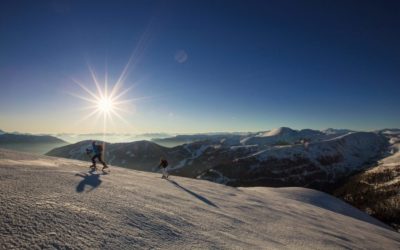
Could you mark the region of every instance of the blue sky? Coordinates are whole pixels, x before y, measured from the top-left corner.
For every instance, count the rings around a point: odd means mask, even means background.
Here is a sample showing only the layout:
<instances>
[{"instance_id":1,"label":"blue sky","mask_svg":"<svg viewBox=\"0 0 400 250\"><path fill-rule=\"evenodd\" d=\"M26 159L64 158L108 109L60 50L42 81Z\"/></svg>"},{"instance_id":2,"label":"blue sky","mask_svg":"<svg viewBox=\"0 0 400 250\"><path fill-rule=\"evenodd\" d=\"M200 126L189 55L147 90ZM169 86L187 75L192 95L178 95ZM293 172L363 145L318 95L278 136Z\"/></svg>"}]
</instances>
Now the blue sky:
<instances>
[{"instance_id":1,"label":"blue sky","mask_svg":"<svg viewBox=\"0 0 400 250\"><path fill-rule=\"evenodd\" d=\"M330 127L368 130L389 127L400 127L400 113L398 100L400 73L400 3L392 1L144 1L1 1L0 9L0 128L4 130L38 133L70 132L77 133L100 132L103 128L103 122L95 119L81 120L90 111L81 109L88 106L88 102L72 97L69 93L85 94L71 79L77 79L94 91L95 87L89 75L88 65L92 66L101 79L107 70L111 84L116 81L127 62L132 58L124 88L135 87L123 97L127 99L146 97L123 107L130 113L121 113L125 122L115 118L108 120L107 132L164 132L185 133L219 131L258 131L283 126L320 129Z\"/></svg>"}]
</instances>

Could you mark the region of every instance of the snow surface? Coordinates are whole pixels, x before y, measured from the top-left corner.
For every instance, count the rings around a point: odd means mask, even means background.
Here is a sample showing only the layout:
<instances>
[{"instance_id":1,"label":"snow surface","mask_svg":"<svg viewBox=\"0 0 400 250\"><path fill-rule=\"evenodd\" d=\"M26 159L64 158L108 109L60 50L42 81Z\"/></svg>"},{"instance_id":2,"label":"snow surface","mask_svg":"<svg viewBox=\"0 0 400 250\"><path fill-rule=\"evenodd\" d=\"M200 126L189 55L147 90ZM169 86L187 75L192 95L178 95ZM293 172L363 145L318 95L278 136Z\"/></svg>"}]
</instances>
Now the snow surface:
<instances>
[{"instance_id":1,"label":"snow surface","mask_svg":"<svg viewBox=\"0 0 400 250\"><path fill-rule=\"evenodd\" d=\"M258 136L263 137L269 137L281 135L286 134L290 134L294 132L295 131L291 129L286 127L279 127L281 128L276 128L266 132L261 135Z\"/></svg>"},{"instance_id":2,"label":"snow surface","mask_svg":"<svg viewBox=\"0 0 400 250\"><path fill-rule=\"evenodd\" d=\"M206 181L172 176L170 181L161 179L159 174L130 170L111 166L111 174L105 175L87 172L88 163L80 161L24 154L0 150L0 249L25 248L94 248L119 249L124 248L135 249L139 248L174 249L205 248L230 249L400 249L400 235L383 224L364 213L327 194L303 188L233 188Z\"/></svg>"}]
</instances>

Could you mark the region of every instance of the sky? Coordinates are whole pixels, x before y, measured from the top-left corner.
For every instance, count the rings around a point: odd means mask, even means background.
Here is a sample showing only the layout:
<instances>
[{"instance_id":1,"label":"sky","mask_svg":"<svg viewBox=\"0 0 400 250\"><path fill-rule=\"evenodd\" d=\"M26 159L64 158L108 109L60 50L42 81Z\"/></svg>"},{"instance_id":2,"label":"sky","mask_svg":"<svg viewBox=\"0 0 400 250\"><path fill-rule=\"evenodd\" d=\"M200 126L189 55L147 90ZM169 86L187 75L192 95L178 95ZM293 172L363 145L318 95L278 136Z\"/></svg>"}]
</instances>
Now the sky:
<instances>
[{"instance_id":1,"label":"sky","mask_svg":"<svg viewBox=\"0 0 400 250\"><path fill-rule=\"evenodd\" d=\"M0 130L34 133L93 133L105 131L112 133L147 133L154 132L183 133L249 131L260 131L282 126L298 129L305 128L321 129L330 127L363 130L400 127L399 91L400 87L400 2L396 1L205 1L118 1L70 1L66 0L36 1L2 0L0 6ZM78 85L76 81L96 93L96 88L90 73L91 67L102 87L106 78L110 89L124 72L118 91L129 90L118 100L133 100L122 105L118 111L119 117L113 115L105 119L94 116L84 119L91 111L91 103L75 96L84 96L95 100Z\"/></svg>"}]
</instances>

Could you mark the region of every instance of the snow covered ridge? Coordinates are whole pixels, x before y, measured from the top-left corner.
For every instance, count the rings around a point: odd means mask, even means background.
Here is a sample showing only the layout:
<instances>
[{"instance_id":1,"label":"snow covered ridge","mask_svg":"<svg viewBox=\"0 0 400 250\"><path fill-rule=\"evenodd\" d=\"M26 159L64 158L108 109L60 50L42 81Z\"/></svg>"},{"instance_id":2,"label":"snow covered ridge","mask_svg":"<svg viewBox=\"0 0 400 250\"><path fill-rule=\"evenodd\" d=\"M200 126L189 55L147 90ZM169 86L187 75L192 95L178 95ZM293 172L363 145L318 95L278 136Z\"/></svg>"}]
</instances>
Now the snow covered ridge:
<instances>
[{"instance_id":1,"label":"snow covered ridge","mask_svg":"<svg viewBox=\"0 0 400 250\"><path fill-rule=\"evenodd\" d=\"M45 249L49 248L66 249L400 249L400 235L372 217L327 194L305 188L234 188L210 182L173 176L170 181L160 179L160 174L130 170L112 166L112 174L105 175L87 172L87 163L74 160L26 154L0 150L0 249Z\"/></svg>"},{"instance_id":2,"label":"snow covered ridge","mask_svg":"<svg viewBox=\"0 0 400 250\"><path fill-rule=\"evenodd\" d=\"M207 170L198 177L200 178L235 186L302 186L315 188L321 190L328 190L344 178L364 168L381 157L388 144L386 138L376 133L364 132L354 132L329 140L311 143L307 145L292 145L265 149L245 157L239 158L231 162L219 165Z\"/></svg>"},{"instance_id":3,"label":"snow covered ridge","mask_svg":"<svg viewBox=\"0 0 400 250\"><path fill-rule=\"evenodd\" d=\"M268 132L237 134L225 134L207 135L206 139L170 148L161 146L149 141L140 141L129 143L106 144L106 151L105 158L108 163L133 169L149 171L158 171L157 165L161 157L167 158L170 164L169 168L172 174L194 178L202 178L230 185L241 186L305 186L325 190L350 175L361 170L380 157L382 152L386 150L388 140L381 132L351 132L347 130L337 130L330 129L325 132L308 129L298 131L287 128L281 128ZM89 161L89 157L85 153L85 149L90 146L90 140L77 143L49 151L48 155Z\"/></svg>"},{"instance_id":4,"label":"snow covered ridge","mask_svg":"<svg viewBox=\"0 0 400 250\"><path fill-rule=\"evenodd\" d=\"M400 232L400 147L400 130L391 130L388 134L385 130L384 134L389 137L391 144L388 151L387 157L383 158L372 167L352 177L334 192L336 196L340 197L349 203L392 226Z\"/></svg>"},{"instance_id":5,"label":"snow covered ridge","mask_svg":"<svg viewBox=\"0 0 400 250\"><path fill-rule=\"evenodd\" d=\"M334 138L343 135L348 134L353 132L353 131L341 129L340 130L330 129L324 130L322 131L309 129L295 130L285 127L269 130L271 131L260 132L254 135L250 134L247 136L242 138L240 142L245 145L253 145L255 144L261 146L291 145L300 143L303 141L311 142L322 141Z\"/></svg>"}]
</instances>

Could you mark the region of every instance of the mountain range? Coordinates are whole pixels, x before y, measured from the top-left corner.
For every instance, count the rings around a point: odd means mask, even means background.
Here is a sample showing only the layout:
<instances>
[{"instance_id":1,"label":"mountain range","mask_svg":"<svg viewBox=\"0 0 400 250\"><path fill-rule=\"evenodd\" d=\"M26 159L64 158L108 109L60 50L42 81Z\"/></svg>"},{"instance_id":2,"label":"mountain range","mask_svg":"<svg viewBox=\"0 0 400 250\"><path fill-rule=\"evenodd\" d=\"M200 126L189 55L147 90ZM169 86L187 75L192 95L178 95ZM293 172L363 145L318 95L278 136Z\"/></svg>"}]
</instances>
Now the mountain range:
<instances>
[{"instance_id":1,"label":"mountain range","mask_svg":"<svg viewBox=\"0 0 400 250\"><path fill-rule=\"evenodd\" d=\"M389 144L386 137L379 132L355 132L347 130L338 130L330 129L322 131L309 129L297 130L283 127L273 130L254 133L231 134L189 135L174 137L170 139L185 138L189 143L173 147L165 147L149 141L139 141L128 143L105 143L105 161L111 164L138 170L143 170L153 172L158 171L158 163L161 157L167 158L170 163L169 170L172 174L186 177L199 178L234 186L304 186L324 190L332 188L346 177L355 173L370 165L381 157L385 152ZM82 160L90 160L85 153L91 141L83 141L51 150L47 155Z\"/></svg>"},{"instance_id":2,"label":"mountain range","mask_svg":"<svg viewBox=\"0 0 400 250\"><path fill-rule=\"evenodd\" d=\"M0 149L0 248L9 249L400 249L400 235L389 227L365 213L328 194L305 188L268 188L264 187L236 188L206 181L173 176L167 180L161 179L159 174L138 171L112 166L110 175L88 171L86 162L81 161L16 152Z\"/></svg>"},{"instance_id":3,"label":"mountain range","mask_svg":"<svg viewBox=\"0 0 400 250\"><path fill-rule=\"evenodd\" d=\"M162 146L150 141L140 141L128 143L105 143L105 158L108 163L127 168L152 172L159 171L158 164L161 157L168 159L169 163L169 172L173 175L207 180L232 186L250 187L255 186L282 187L292 186L313 188L334 194L350 203L400 230L398 218L400 211L398 197L400 190L400 184L399 158L393 157L398 151L398 142L400 138L400 129L386 129L369 132L359 132L343 129L314 130L310 129L297 130L284 127L266 131L251 133L228 133L185 135L163 139L165 143L179 144L185 141L189 142L182 145L171 147ZM92 141L83 141L78 143L50 150L46 155L89 161L90 157L84 153ZM371 197L371 202L376 205L367 204L363 198L367 195ZM391 163L387 165L385 159L390 159Z\"/></svg>"}]
</instances>

